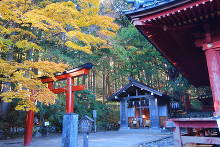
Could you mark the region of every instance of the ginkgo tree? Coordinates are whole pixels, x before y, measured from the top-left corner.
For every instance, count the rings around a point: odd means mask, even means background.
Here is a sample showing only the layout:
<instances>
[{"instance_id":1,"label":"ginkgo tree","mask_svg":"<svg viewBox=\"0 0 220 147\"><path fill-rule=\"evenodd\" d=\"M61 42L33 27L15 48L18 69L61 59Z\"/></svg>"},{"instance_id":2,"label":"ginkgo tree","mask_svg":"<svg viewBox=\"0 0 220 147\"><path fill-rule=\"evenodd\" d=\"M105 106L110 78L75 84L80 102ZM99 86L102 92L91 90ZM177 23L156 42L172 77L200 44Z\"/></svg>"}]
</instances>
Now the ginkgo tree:
<instances>
[{"instance_id":1,"label":"ginkgo tree","mask_svg":"<svg viewBox=\"0 0 220 147\"><path fill-rule=\"evenodd\" d=\"M13 21L14 24L15 22L18 26L26 28L36 28L42 30L46 33L45 38L51 38L59 36L65 36L64 41L65 45L76 50L80 50L89 53L91 53L92 48L106 43L106 41L99 36L114 36L114 32L119 28L117 24L113 23L114 19L110 17L101 15L99 13L99 0L80 0L75 3L71 1L63 2L59 2L53 3L49 2L43 7L38 7L39 4L36 3L32 0L13 0L9 1L5 0L0 1L0 18L9 22ZM27 33L31 37L36 37L29 31L23 32L21 34ZM0 26L4 30L7 32L7 28ZM15 31L17 30L13 28Z\"/></svg>"},{"instance_id":2,"label":"ginkgo tree","mask_svg":"<svg viewBox=\"0 0 220 147\"><path fill-rule=\"evenodd\" d=\"M45 104L51 104L55 102L55 95L47 89L45 85L41 83L38 77L42 75L53 77L53 73L65 71L63 70L67 68L67 65L47 61L43 61L44 59L40 57L40 54L44 53L44 49L40 43L43 40L56 42L58 46L65 46L70 49L82 51L90 54L94 50L102 47L103 46L109 46L107 41L103 38L114 36L119 27L111 17L100 15L99 10L100 4L99 0L88 0L66 1L55 2L47 0L48 1L22 0L0 0L0 52L1 56L0 65L0 75L2 83L10 83L11 87L6 92L0 93L3 101L10 102L14 99L18 99L19 102L16 108L18 110L30 110L37 111L36 102L41 102ZM7 60L6 56L14 56L9 60ZM36 56L35 52L39 54L34 58L28 56Z\"/></svg>"},{"instance_id":3,"label":"ginkgo tree","mask_svg":"<svg viewBox=\"0 0 220 147\"><path fill-rule=\"evenodd\" d=\"M7 91L0 94L3 98L1 99L6 102L10 102L14 99L19 99L19 100L18 104L15 109L18 110L29 110L38 111L38 110L35 104L37 102L42 102L47 105L56 103L55 102L56 96L46 87L48 86L44 84L39 80L39 76L46 76L54 78L54 72L58 72L63 71L66 67L67 69L67 65L63 64L59 64L51 62L45 61L34 62L30 61L24 61L23 63L9 62L2 60L0 60L0 76L1 74L0 80L3 82L7 83L11 83L13 84L13 88L11 91ZM32 71L32 69L37 69L40 71L37 73Z\"/></svg>"}]
</instances>

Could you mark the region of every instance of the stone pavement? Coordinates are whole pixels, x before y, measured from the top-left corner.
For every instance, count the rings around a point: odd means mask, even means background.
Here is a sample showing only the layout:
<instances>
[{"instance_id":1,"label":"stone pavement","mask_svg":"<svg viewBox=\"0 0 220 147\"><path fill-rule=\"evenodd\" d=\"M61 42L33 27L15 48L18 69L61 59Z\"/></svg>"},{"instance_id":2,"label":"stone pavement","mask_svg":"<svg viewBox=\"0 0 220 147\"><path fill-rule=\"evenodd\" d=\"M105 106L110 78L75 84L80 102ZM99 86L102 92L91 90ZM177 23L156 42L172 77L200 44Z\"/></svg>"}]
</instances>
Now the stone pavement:
<instances>
[{"instance_id":1,"label":"stone pavement","mask_svg":"<svg viewBox=\"0 0 220 147\"><path fill-rule=\"evenodd\" d=\"M135 147L144 142L148 142L160 139L171 135L166 133L166 134L160 132L162 131L158 130L146 129L129 129L131 130L121 131L109 131L103 132L91 133L89 136L89 147ZM32 143L29 147L61 147L61 135L53 135L53 136L33 138L33 142ZM22 147L22 138L18 139L10 140L0 140L0 147ZM82 142L83 144L83 136L79 134L78 141L78 147L83 147ZM16 142L19 144L4 144L7 143L14 143L12 142Z\"/></svg>"}]
</instances>

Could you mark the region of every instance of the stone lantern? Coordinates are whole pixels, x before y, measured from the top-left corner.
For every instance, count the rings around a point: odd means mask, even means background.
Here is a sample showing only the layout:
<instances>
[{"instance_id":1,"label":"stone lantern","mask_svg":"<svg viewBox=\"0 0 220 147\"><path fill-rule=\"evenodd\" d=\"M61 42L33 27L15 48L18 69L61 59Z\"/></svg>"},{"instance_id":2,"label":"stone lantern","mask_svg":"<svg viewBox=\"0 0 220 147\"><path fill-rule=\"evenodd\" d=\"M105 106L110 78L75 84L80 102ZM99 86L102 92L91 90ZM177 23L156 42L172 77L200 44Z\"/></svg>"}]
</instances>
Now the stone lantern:
<instances>
[{"instance_id":1,"label":"stone lantern","mask_svg":"<svg viewBox=\"0 0 220 147\"><path fill-rule=\"evenodd\" d=\"M83 147L88 147L88 137L90 132L92 131L93 127L94 120L88 116L86 115L85 115L80 119L79 124L79 130L82 134L83 132Z\"/></svg>"}]
</instances>

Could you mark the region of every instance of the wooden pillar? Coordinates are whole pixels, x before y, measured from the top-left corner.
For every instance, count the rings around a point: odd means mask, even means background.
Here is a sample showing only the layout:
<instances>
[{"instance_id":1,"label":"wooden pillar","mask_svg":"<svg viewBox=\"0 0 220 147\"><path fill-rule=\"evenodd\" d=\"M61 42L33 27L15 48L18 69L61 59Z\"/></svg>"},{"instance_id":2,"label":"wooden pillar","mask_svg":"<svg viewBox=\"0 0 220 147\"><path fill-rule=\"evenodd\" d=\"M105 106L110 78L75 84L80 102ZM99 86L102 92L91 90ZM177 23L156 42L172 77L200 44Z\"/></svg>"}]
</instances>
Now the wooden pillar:
<instances>
[{"instance_id":1,"label":"wooden pillar","mask_svg":"<svg viewBox=\"0 0 220 147\"><path fill-rule=\"evenodd\" d=\"M128 121L127 108L127 100L125 99L121 99L120 104L120 130L124 130L129 129L128 125Z\"/></svg>"},{"instance_id":2,"label":"wooden pillar","mask_svg":"<svg viewBox=\"0 0 220 147\"><path fill-rule=\"evenodd\" d=\"M24 146L27 146L31 144L32 138L33 125L34 121L34 112L30 110L30 111L27 112L26 117L25 125L24 140Z\"/></svg>"},{"instance_id":3,"label":"wooden pillar","mask_svg":"<svg viewBox=\"0 0 220 147\"><path fill-rule=\"evenodd\" d=\"M139 110L140 108L140 117L139 115L140 121L140 127L143 127L143 120L142 115L142 111L141 98L139 101L140 106Z\"/></svg>"},{"instance_id":4,"label":"wooden pillar","mask_svg":"<svg viewBox=\"0 0 220 147\"><path fill-rule=\"evenodd\" d=\"M212 90L213 102L214 102L215 114L216 116L220 116L220 51L220 41L217 41L219 42L215 42L206 44L203 45L203 49L205 52L206 59L208 68L210 84Z\"/></svg>"},{"instance_id":5,"label":"wooden pillar","mask_svg":"<svg viewBox=\"0 0 220 147\"><path fill-rule=\"evenodd\" d=\"M174 139L174 147L182 147L181 133L180 128L177 124L176 127L174 129L174 135L173 133Z\"/></svg>"},{"instance_id":6,"label":"wooden pillar","mask_svg":"<svg viewBox=\"0 0 220 147\"><path fill-rule=\"evenodd\" d=\"M149 104L150 118L150 127L153 128L158 128L160 127L159 122L159 118L158 105L157 98L156 98L153 96L149 96Z\"/></svg>"},{"instance_id":7,"label":"wooden pillar","mask_svg":"<svg viewBox=\"0 0 220 147\"><path fill-rule=\"evenodd\" d=\"M74 97L73 92L73 88L72 90L73 83L73 79L70 77L68 77L67 80L67 84L66 99L66 113L70 113L74 112L74 100L73 95Z\"/></svg>"}]
</instances>

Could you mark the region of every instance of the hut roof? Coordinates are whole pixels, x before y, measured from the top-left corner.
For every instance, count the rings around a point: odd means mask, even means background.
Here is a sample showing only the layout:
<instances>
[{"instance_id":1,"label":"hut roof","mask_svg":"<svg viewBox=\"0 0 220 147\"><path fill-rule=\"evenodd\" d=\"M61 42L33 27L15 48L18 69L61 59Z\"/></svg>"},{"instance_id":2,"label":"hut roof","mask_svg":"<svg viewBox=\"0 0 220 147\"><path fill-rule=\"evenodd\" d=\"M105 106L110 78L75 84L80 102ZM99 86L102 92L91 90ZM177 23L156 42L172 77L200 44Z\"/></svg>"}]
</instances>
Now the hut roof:
<instances>
[{"instance_id":1,"label":"hut roof","mask_svg":"<svg viewBox=\"0 0 220 147\"><path fill-rule=\"evenodd\" d=\"M128 95L132 97L134 97L138 95L139 95L139 96L148 94L155 95L157 97L164 97L166 100L166 98L170 99L170 97L163 93L152 88L151 88L145 84L136 80L130 78L129 81L131 81L116 92L110 96L109 95L108 100L115 101L120 101L122 98L127 97L128 97Z\"/></svg>"}]
</instances>

